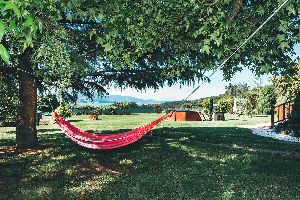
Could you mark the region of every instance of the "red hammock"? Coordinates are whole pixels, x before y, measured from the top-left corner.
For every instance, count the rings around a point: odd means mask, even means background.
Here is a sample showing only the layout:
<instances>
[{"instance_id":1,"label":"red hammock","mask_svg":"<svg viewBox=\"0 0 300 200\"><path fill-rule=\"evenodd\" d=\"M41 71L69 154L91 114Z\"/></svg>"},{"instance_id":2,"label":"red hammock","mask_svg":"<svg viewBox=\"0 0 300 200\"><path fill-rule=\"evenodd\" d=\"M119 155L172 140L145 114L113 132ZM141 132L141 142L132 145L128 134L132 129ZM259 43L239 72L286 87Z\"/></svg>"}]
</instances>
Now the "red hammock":
<instances>
[{"instance_id":1,"label":"red hammock","mask_svg":"<svg viewBox=\"0 0 300 200\"><path fill-rule=\"evenodd\" d=\"M73 141L82 146L93 149L111 149L116 148L130 144L136 141L148 132L156 125L161 122L172 114L172 112L146 125L127 132L115 134L96 134L85 132L75 127L63 119L54 111L55 117L59 126L64 133Z\"/></svg>"}]
</instances>

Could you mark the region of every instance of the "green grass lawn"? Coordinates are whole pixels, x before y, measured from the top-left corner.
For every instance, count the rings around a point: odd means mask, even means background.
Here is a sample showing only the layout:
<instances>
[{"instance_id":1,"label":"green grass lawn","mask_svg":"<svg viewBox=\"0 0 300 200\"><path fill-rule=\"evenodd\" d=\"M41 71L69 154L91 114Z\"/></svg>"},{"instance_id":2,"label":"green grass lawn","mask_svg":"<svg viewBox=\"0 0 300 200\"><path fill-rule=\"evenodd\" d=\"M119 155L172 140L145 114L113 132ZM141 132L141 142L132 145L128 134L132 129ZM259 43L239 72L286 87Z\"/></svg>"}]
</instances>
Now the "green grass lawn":
<instances>
[{"instance_id":1,"label":"green grass lawn","mask_svg":"<svg viewBox=\"0 0 300 200\"><path fill-rule=\"evenodd\" d=\"M174 122L164 121L153 129L153 138L148 135L133 144L121 148L110 150L93 150L82 147L74 143L62 133L57 124L38 126L38 136L40 142L56 142L56 146L39 151L8 155L0 155L0 199L202 199L300 199L300 159L275 153L266 153L233 148L239 146L300 153L300 144L287 142L253 135L250 130L237 128L234 125L262 123L270 120L270 116L260 116L249 118L243 116L234 121L233 115L226 115L227 121L213 122ZM113 133L127 131L150 122L162 116L155 114L135 114L123 116L101 116L99 121L82 120L89 116L73 116L68 121L77 127L86 131L98 133ZM15 128L9 127L0 127L0 146L14 145L15 141Z\"/></svg>"}]
</instances>

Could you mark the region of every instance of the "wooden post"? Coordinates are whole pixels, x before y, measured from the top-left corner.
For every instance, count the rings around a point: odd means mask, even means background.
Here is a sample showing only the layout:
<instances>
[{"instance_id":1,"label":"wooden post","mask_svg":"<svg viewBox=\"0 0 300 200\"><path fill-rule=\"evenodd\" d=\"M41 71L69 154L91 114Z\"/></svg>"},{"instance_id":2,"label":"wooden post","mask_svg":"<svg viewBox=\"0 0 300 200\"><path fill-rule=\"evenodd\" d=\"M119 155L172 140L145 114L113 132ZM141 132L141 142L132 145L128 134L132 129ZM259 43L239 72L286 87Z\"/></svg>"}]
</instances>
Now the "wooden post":
<instances>
[{"instance_id":1,"label":"wooden post","mask_svg":"<svg viewBox=\"0 0 300 200\"><path fill-rule=\"evenodd\" d=\"M278 106L278 121L280 121L282 117L282 106L280 106L282 105Z\"/></svg>"},{"instance_id":2,"label":"wooden post","mask_svg":"<svg viewBox=\"0 0 300 200\"><path fill-rule=\"evenodd\" d=\"M271 127L275 126L274 125L274 120L275 110L275 106L273 105L271 105Z\"/></svg>"},{"instance_id":3,"label":"wooden post","mask_svg":"<svg viewBox=\"0 0 300 200\"><path fill-rule=\"evenodd\" d=\"M284 102L283 107L283 118L284 120L287 119L287 107Z\"/></svg>"}]
</instances>

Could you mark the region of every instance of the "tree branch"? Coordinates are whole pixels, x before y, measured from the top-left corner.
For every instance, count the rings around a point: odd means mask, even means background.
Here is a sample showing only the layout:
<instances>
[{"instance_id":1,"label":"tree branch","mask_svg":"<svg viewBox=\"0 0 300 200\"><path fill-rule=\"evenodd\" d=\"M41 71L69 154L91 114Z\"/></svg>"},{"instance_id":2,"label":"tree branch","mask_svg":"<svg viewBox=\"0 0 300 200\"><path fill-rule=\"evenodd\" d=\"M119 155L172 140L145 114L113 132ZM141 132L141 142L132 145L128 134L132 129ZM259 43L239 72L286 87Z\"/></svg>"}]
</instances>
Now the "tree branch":
<instances>
[{"instance_id":1,"label":"tree branch","mask_svg":"<svg viewBox=\"0 0 300 200\"><path fill-rule=\"evenodd\" d=\"M68 24L66 23L73 24L79 24L94 25L99 25L102 23L96 22L87 22L76 20L71 21L63 19L62 20L58 20L59 23L63 23Z\"/></svg>"},{"instance_id":2,"label":"tree branch","mask_svg":"<svg viewBox=\"0 0 300 200\"><path fill-rule=\"evenodd\" d=\"M206 6L211 6L216 4L221 0L216 0L214 3L210 4L203 4Z\"/></svg>"},{"instance_id":3,"label":"tree branch","mask_svg":"<svg viewBox=\"0 0 300 200\"><path fill-rule=\"evenodd\" d=\"M106 70L92 73L87 75L88 76L100 76L106 73L113 73L111 72L116 73L118 72L123 73L134 73L149 72L153 72L162 71L162 69L160 68L158 69L146 69L142 70L134 69L129 69L120 71L118 70Z\"/></svg>"},{"instance_id":4,"label":"tree branch","mask_svg":"<svg viewBox=\"0 0 300 200\"><path fill-rule=\"evenodd\" d=\"M234 18L235 18L238 13L240 8L241 8L242 4L242 0L236 0L236 1L233 6L233 9L232 9L230 14L226 20L226 23L231 23Z\"/></svg>"}]
</instances>

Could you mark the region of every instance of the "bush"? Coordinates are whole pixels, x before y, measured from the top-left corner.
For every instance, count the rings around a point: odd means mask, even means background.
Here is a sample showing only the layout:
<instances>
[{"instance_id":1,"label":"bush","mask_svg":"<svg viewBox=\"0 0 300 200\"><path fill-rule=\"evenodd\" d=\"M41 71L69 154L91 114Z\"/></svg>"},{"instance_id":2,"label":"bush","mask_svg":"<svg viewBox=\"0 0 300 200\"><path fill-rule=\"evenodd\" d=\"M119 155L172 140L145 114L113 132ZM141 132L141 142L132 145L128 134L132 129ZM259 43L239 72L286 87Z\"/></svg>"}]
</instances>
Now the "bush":
<instances>
[{"instance_id":1,"label":"bush","mask_svg":"<svg viewBox=\"0 0 300 200\"><path fill-rule=\"evenodd\" d=\"M227 99L223 98L219 100L217 104L217 110L220 112L225 112L223 113L227 112L231 113L232 111L232 103L231 99Z\"/></svg>"},{"instance_id":2,"label":"bush","mask_svg":"<svg viewBox=\"0 0 300 200\"><path fill-rule=\"evenodd\" d=\"M71 117L72 113L72 110L71 110L69 105L61 105L55 110L58 115L63 119L67 119L67 118ZM52 116L55 122L57 122L55 118L54 113Z\"/></svg>"},{"instance_id":3,"label":"bush","mask_svg":"<svg viewBox=\"0 0 300 200\"><path fill-rule=\"evenodd\" d=\"M159 106L161 105L156 104L155 106L154 104L154 109L155 113L161 113L162 111L161 107Z\"/></svg>"},{"instance_id":4,"label":"bush","mask_svg":"<svg viewBox=\"0 0 300 200\"><path fill-rule=\"evenodd\" d=\"M289 116L289 122L292 126L293 131L294 129L295 134L298 134L299 136L300 130L300 93L298 93L294 101L294 102L291 114Z\"/></svg>"}]
</instances>

